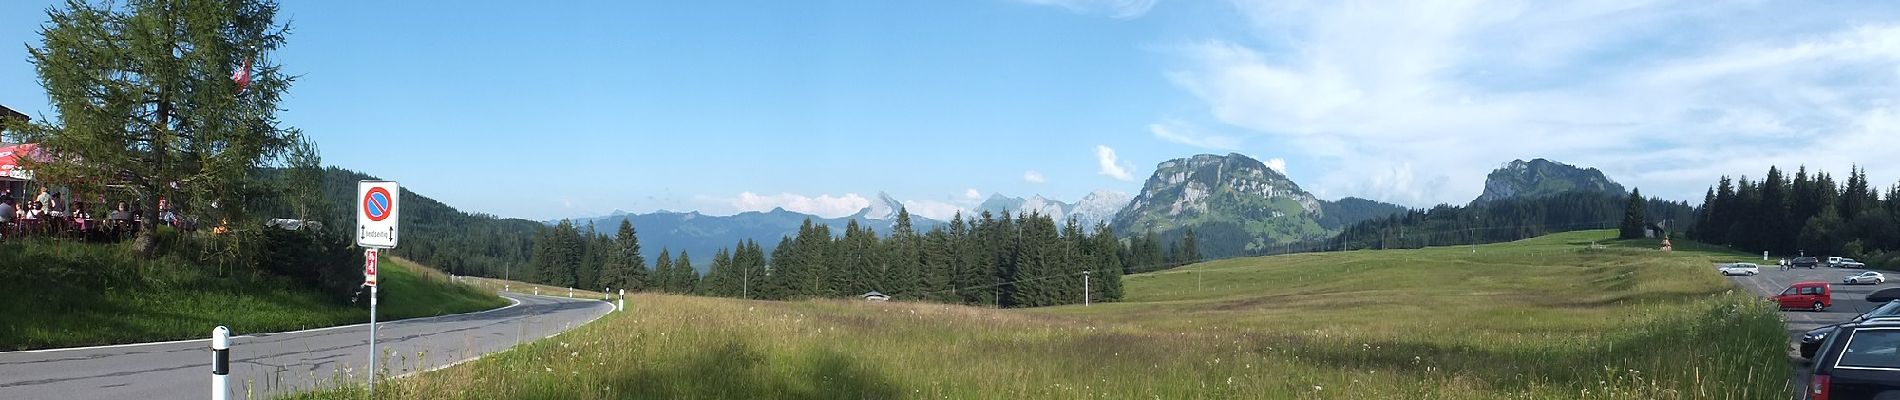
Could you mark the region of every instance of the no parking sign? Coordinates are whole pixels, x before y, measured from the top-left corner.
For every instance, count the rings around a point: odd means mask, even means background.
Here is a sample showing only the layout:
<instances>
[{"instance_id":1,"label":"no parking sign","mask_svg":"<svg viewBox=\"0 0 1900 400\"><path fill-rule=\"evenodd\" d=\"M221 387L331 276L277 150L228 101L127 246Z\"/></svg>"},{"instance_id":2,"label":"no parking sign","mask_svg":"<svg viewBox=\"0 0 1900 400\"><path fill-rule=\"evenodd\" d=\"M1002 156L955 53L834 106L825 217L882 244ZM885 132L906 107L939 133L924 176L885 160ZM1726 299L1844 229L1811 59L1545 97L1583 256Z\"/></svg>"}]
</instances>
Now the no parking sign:
<instances>
[{"instance_id":1,"label":"no parking sign","mask_svg":"<svg viewBox=\"0 0 1900 400\"><path fill-rule=\"evenodd\" d=\"M391 181L359 181L358 202L356 209L358 227L356 243L361 247L383 249L396 248L398 236L399 195L400 191L398 183Z\"/></svg>"}]
</instances>

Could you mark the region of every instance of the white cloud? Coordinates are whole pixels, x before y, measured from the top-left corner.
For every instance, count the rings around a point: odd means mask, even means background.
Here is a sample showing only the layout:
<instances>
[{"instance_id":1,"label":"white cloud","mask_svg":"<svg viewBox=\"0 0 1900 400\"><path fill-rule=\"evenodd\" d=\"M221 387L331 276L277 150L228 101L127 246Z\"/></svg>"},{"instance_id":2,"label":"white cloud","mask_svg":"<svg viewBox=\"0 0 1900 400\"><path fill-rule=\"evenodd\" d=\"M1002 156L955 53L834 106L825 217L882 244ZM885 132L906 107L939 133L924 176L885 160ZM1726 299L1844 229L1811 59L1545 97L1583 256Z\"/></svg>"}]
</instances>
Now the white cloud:
<instances>
[{"instance_id":1,"label":"white cloud","mask_svg":"<svg viewBox=\"0 0 1900 400\"><path fill-rule=\"evenodd\" d=\"M1267 167L1284 175L1287 173L1286 166L1286 161L1282 158L1272 158L1263 162Z\"/></svg>"},{"instance_id":2,"label":"white cloud","mask_svg":"<svg viewBox=\"0 0 1900 400\"><path fill-rule=\"evenodd\" d=\"M973 188L969 188L964 192L963 196L965 200L978 200L982 198L982 196L980 192Z\"/></svg>"},{"instance_id":3,"label":"white cloud","mask_svg":"<svg viewBox=\"0 0 1900 400\"><path fill-rule=\"evenodd\" d=\"M970 208L963 205L948 202L921 200L908 200L903 202L907 210L912 214L940 221L948 221L960 212L967 217L970 213Z\"/></svg>"},{"instance_id":4,"label":"white cloud","mask_svg":"<svg viewBox=\"0 0 1900 400\"><path fill-rule=\"evenodd\" d=\"M1098 145L1095 150L1096 157L1098 162L1099 169L1098 173L1118 180L1127 181L1133 181L1134 178L1130 172L1131 166L1125 162L1119 162L1115 150L1104 145Z\"/></svg>"},{"instance_id":5,"label":"white cloud","mask_svg":"<svg viewBox=\"0 0 1900 400\"><path fill-rule=\"evenodd\" d=\"M851 215L871 205L871 200L854 193L848 193L838 196L825 194L814 197L790 193L784 193L773 195L761 195L750 192L742 192L736 198L726 199L727 204L739 211L768 211L774 208L783 208L789 211L805 213L828 218L833 218Z\"/></svg>"},{"instance_id":6,"label":"white cloud","mask_svg":"<svg viewBox=\"0 0 1900 400\"><path fill-rule=\"evenodd\" d=\"M1091 14L1103 14L1113 18L1126 19L1139 17L1147 13L1159 0L1016 0L1020 2L1035 5L1060 7L1076 13Z\"/></svg>"},{"instance_id":7,"label":"white cloud","mask_svg":"<svg viewBox=\"0 0 1900 400\"><path fill-rule=\"evenodd\" d=\"M1465 202L1481 193L1485 173L1510 159L1540 157L1600 168L1623 184L1675 199L1700 199L1703 188L1720 175L1762 174L1770 163L1819 167L1842 174L1855 161L1886 183L1900 177L1900 159L1881 154L1893 136L1894 94L1900 89L1900 8L1859 6L1820 8L1784 3L1715 3L1688 5L1639 0L1561 4L1515 0L1430 0L1396 3L1235 0L1247 24L1245 34L1178 46L1181 63L1166 76L1205 105L1206 120L1272 139L1322 172L1304 186L1328 193L1403 202L1415 206ZM1149 126L1156 138L1186 144L1207 143L1204 137L1171 120Z\"/></svg>"},{"instance_id":8,"label":"white cloud","mask_svg":"<svg viewBox=\"0 0 1900 400\"><path fill-rule=\"evenodd\" d=\"M1177 121L1172 121L1165 123L1149 124L1149 130L1154 137L1167 141L1202 148L1224 150L1237 150L1241 148L1240 141L1237 137L1206 134L1197 127Z\"/></svg>"},{"instance_id":9,"label":"white cloud","mask_svg":"<svg viewBox=\"0 0 1900 400\"><path fill-rule=\"evenodd\" d=\"M1030 183L1038 183L1036 184L1046 183L1045 177L1039 172L1032 170L1026 170L1022 177L1023 180Z\"/></svg>"}]
</instances>

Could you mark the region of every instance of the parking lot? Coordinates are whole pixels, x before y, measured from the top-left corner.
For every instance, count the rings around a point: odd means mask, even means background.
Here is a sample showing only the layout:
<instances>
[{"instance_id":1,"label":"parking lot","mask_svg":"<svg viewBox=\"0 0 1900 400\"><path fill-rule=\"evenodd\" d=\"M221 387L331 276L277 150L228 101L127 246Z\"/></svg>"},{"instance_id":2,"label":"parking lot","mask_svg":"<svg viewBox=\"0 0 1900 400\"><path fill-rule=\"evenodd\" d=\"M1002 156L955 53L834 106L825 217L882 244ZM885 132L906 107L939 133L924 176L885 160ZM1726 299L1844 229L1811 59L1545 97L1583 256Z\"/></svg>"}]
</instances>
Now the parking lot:
<instances>
[{"instance_id":1,"label":"parking lot","mask_svg":"<svg viewBox=\"0 0 1900 400\"><path fill-rule=\"evenodd\" d=\"M1795 345L1805 332L1816 327L1848 320L1879 305L1865 300L1866 296L1875 290L1900 286L1900 282L1890 281L1900 278L1900 274L1888 274L1890 282L1877 285L1868 284L1850 285L1841 283L1842 277L1862 273L1865 269L1851 269L1820 267L1812 269L1801 268L1783 271L1771 263L1761 266L1760 274L1753 276L1734 276L1729 279L1757 295L1765 297L1777 295L1795 282L1812 281L1829 282L1833 289L1833 306L1822 312L1791 310L1781 311L1790 337L1788 357L1795 368L1793 379L1794 388L1802 388L1806 386L1809 373L1807 360L1801 358Z\"/></svg>"}]
</instances>

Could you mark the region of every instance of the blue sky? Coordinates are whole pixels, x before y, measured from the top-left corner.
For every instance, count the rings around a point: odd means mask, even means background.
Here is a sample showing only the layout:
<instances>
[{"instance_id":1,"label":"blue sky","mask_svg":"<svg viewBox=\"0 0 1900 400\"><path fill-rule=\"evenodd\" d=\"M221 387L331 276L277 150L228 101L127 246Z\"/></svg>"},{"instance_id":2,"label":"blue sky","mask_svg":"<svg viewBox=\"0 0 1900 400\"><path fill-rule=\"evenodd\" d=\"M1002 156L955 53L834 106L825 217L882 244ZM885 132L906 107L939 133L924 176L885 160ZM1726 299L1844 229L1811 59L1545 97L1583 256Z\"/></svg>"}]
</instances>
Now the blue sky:
<instances>
[{"instance_id":1,"label":"blue sky","mask_svg":"<svg viewBox=\"0 0 1900 400\"><path fill-rule=\"evenodd\" d=\"M1900 5L1878 3L1612 1L1562 5L1522 1L1321 2L1118 0L738 2L577 1L532 8L518 2L289 2L283 12L295 30L276 60L301 76L279 116L319 141L326 163L369 172L468 210L537 219L665 209L727 214L776 206L833 216L850 213L884 190L926 216L941 216L996 192L1072 201L1098 188L1133 193L1158 162L1200 153L1237 152L1279 164L1294 179L1323 198L1359 196L1414 206L1466 202L1480 193L1485 172L1515 158L1543 157L1598 168L1647 194L1695 200L1717 175L1759 175L1771 164L1802 164L1842 172L1858 161L1878 183L1900 180L1900 159L1891 156L1900 123L1892 97L1900 87ZM0 103L35 114L51 113L23 53L51 2L17 1L0 5L0 41L15 57L0 57Z\"/></svg>"}]
</instances>

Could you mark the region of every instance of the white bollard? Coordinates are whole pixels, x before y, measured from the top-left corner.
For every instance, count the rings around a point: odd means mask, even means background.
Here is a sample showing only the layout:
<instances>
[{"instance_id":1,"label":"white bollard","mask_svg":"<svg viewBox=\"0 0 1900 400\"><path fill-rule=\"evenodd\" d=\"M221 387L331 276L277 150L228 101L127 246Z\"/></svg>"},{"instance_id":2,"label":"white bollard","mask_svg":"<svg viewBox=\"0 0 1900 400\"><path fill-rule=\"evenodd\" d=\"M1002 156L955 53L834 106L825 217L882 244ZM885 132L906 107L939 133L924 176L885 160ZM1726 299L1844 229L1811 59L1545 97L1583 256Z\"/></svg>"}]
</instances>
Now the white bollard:
<instances>
[{"instance_id":1,"label":"white bollard","mask_svg":"<svg viewBox=\"0 0 1900 400\"><path fill-rule=\"evenodd\" d=\"M229 393L228 383L229 365L229 329L223 326L218 326L212 330L211 350L213 354L212 385L212 400L226 400Z\"/></svg>"},{"instance_id":2,"label":"white bollard","mask_svg":"<svg viewBox=\"0 0 1900 400\"><path fill-rule=\"evenodd\" d=\"M533 294L538 296L538 287L536 287L535 286Z\"/></svg>"},{"instance_id":3,"label":"white bollard","mask_svg":"<svg viewBox=\"0 0 1900 400\"><path fill-rule=\"evenodd\" d=\"M567 297L572 299L573 295L573 288L569 287L571 288L567 288Z\"/></svg>"},{"instance_id":4,"label":"white bollard","mask_svg":"<svg viewBox=\"0 0 1900 400\"><path fill-rule=\"evenodd\" d=\"M625 297L625 290L620 288L619 293L619 297L617 306L615 311L624 311Z\"/></svg>"}]
</instances>

